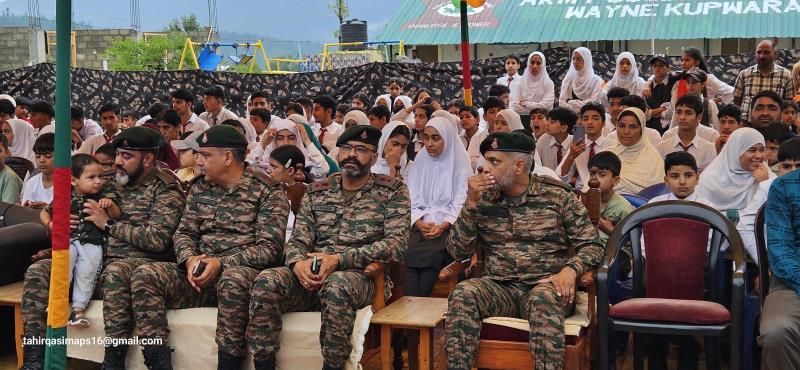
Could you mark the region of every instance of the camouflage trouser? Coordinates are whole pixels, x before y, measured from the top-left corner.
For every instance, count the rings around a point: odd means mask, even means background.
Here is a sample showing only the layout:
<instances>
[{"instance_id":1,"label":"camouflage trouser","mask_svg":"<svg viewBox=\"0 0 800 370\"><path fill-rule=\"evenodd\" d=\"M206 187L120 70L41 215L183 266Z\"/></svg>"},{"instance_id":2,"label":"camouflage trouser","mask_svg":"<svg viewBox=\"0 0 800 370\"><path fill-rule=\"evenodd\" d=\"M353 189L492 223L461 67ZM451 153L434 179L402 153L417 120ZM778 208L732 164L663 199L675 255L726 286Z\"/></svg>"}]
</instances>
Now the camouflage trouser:
<instances>
[{"instance_id":1,"label":"camouflage trouser","mask_svg":"<svg viewBox=\"0 0 800 370\"><path fill-rule=\"evenodd\" d=\"M131 258L127 259L112 259L103 261L104 269L99 278L101 282L95 285L94 297L98 298L105 296L103 308L106 334L116 338L129 336L132 329L132 322L129 329L124 325L131 321L129 281L133 270L136 266L153 261L145 258ZM42 337L46 335L46 322L51 270L51 259L45 259L33 263L26 272L23 288L22 304L23 312L24 335L30 337Z\"/></svg>"},{"instance_id":2,"label":"camouflage trouser","mask_svg":"<svg viewBox=\"0 0 800 370\"><path fill-rule=\"evenodd\" d=\"M130 337L134 328L135 324L131 302L131 284L132 276L137 268L146 264L154 261L150 259L142 258L126 258L111 261L103 271L101 287L104 293L103 310L103 314L106 336L113 338L126 338Z\"/></svg>"},{"instance_id":3,"label":"camouflage trouser","mask_svg":"<svg viewBox=\"0 0 800 370\"><path fill-rule=\"evenodd\" d=\"M22 307L23 327L24 336L29 337L45 337L47 325L46 322L49 292L51 267L51 259L43 259L35 262L29 266L25 274L23 288L21 307Z\"/></svg>"},{"instance_id":4,"label":"camouflage trouser","mask_svg":"<svg viewBox=\"0 0 800 370\"><path fill-rule=\"evenodd\" d=\"M248 267L237 266L225 268L216 282L204 289L199 293L191 287L186 276L186 271L181 270L176 263L161 262L144 265L135 271L131 284L133 304L133 311L139 336L147 338L159 338L166 342L169 333L166 310L197 307L218 307L216 342L220 351L238 356L246 354L245 333L247 325L250 288L259 271Z\"/></svg>"},{"instance_id":5,"label":"camouflage trouser","mask_svg":"<svg viewBox=\"0 0 800 370\"><path fill-rule=\"evenodd\" d=\"M247 330L247 342L255 359L261 361L265 360L276 354L279 348L278 337L282 327L281 314L288 312L311 311L321 310L321 318L320 343L325 364L335 367L342 367L352 351L351 338L357 310L371 304L374 293L374 282L358 271L338 271L331 274L317 293L304 289L294 274L287 266L262 271L251 288L250 319Z\"/></svg>"},{"instance_id":6,"label":"camouflage trouser","mask_svg":"<svg viewBox=\"0 0 800 370\"><path fill-rule=\"evenodd\" d=\"M528 320L532 329L529 336L530 349L537 370L559 370L563 369L564 345L564 332L563 325L566 309L561 303L552 284L543 284L532 286L527 284L498 282L485 278L474 278L459 283L448 299L447 329L445 346L449 368L470 369L474 363L479 341L483 318L495 316L524 318Z\"/></svg>"}]
</instances>

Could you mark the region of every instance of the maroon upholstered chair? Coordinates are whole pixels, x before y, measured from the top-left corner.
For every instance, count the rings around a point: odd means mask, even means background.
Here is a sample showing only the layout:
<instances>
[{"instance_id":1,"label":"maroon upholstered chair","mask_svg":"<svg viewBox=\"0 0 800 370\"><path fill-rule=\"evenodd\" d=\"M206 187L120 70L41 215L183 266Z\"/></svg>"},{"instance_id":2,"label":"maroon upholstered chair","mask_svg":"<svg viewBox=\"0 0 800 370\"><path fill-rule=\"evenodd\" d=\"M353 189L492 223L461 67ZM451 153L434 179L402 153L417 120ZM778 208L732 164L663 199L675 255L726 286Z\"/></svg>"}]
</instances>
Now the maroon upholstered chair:
<instances>
[{"instance_id":1,"label":"maroon upholstered chair","mask_svg":"<svg viewBox=\"0 0 800 370\"><path fill-rule=\"evenodd\" d=\"M607 245L606 254L597 274L598 291L599 351L600 369L608 369L615 364L609 361L609 348L614 348L615 330L634 332L634 364L636 369L643 369L643 349L641 334L694 335L706 337L706 362L710 368L719 368L718 337L729 336L731 340L731 370L741 369L740 356L744 292L745 254L742 240L735 227L725 216L710 207L686 201L669 201L647 205L631 213L617 225ZM634 298L609 306L609 271L617 259L619 251L629 241L633 256ZM720 280L725 278L724 264L717 264L723 240L728 240L733 257L734 267L730 302L723 302ZM642 252L641 237L643 232L646 251L646 262ZM713 230L709 247L709 230Z\"/></svg>"}]
</instances>

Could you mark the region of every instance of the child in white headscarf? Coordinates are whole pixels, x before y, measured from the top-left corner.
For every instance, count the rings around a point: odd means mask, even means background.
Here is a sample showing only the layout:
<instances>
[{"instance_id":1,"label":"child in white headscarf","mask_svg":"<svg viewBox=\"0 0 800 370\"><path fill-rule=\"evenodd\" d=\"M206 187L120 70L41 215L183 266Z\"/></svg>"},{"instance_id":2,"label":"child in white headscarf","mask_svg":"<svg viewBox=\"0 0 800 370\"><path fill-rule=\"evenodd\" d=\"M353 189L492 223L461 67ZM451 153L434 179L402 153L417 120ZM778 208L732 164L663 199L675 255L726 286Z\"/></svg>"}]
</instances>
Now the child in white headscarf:
<instances>
[{"instance_id":1,"label":"child in white headscarf","mask_svg":"<svg viewBox=\"0 0 800 370\"><path fill-rule=\"evenodd\" d=\"M411 139L410 136L410 130L404 122L396 121L390 121L382 130L382 134L377 148L378 158L376 164L372 166L371 172L374 174L381 174L406 180L408 176L408 164L406 148ZM399 171L395 166L400 166Z\"/></svg>"},{"instance_id":2,"label":"child in white headscarf","mask_svg":"<svg viewBox=\"0 0 800 370\"><path fill-rule=\"evenodd\" d=\"M298 124L293 119L300 121L301 116L293 114L289 118L276 121L271 123L264 140L268 140L269 143L264 150L259 162L262 166L266 166L269 162L269 158L272 151L276 148L282 145L295 145L304 155L306 165L315 181L324 178L330 168L324 158L324 156L310 141L305 130L299 131Z\"/></svg>"},{"instance_id":3,"label":"child in white headscarf","mask_svg":"<svg viewBox=\"0 0 800 370\"><path fill-rule=\"evenodd\" d=\"M35 158L33 148L36 139L33 127L28 123L20 119L12 118L2 124L2 130L8 139L9 143L9 150L12 156L24 158L29 160L33 163L35 163Z\"/></svg>"},{"instance_id":4,"label":"child in white headscarf","mask_svg":"<svg viewBox=\"0 0 800 370\"><path fill-rule=\"evenodd\" d=\"M445 241L446 233L456 220L467 197L467 180L473 173L464 147L461 143L456 126L448 118L434 117L429 120L423 133L426 144L425 149L419 152L409 174L408 184L411 201L411 216L412 230L405 262L406 267L404 289L407 296L429 296L438 277L439 271L445 262L446 248Z\"/></svg>"},{"instance_id":5,"label":"child in white headscarf","mask_svg":"<svg viewBox=\"0 0 800 370\"><path fill-rule=\"evenodd\" d=\"M527 66L519 84L515 85L515 90L510 95L510 107L519 113L525 115L530 114L531 110L541 108L549 110L553 108L553 104L555 100L555 95L554 84L547 72L546 67L546 61L543 53L537 51L530 54L527 60Z\"/></svg>"},{"instance_id":6,"label":"child in white headscarf","mask_svg":"<svg viewBox=\"0 0 800 370\"><path fill-rule=\"evenodd\" d=\"M592 57L590 50L584 47L580 47L575 50L573 54L569 69L562 83L559 101L559 106L567 108L577 113L586 102L593 101L600 101L601 97L603 81L602 78L594 73Z\"/></svg>"},{"instance_id":7,"label":"child in white headscarf","mask_svg":"<svg viewBox=\"0 0 800 370\"><path fill-rule=\"evenodd\" d=\"M608 91L615 87L620 87L625 89L632 95L642 96L645 80L640 77L637 63L633 54L629 52L621 52L616 59L616 66L613 77L606 85L602 93L604 106L608 107L607 96Z\"/></svg>"}]
</instances>

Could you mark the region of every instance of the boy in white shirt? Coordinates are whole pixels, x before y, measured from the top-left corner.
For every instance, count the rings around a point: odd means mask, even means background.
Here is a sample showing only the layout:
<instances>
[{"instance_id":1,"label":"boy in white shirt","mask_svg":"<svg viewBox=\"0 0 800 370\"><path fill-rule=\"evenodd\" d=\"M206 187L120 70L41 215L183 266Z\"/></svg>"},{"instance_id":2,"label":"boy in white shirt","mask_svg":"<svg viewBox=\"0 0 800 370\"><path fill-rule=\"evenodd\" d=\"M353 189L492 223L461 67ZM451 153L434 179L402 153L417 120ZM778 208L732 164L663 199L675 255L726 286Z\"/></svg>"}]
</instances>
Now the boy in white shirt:
<instances>
[{"instance_id":1,"label":"boy in white shirt","mask_svg":"<svg viewBox=\"0 0 800 370\"><path fill-rule=\"evenodd\" d=\"M682 200L696 202L710 206L710 202L698 196L694 191L699 181L696 161L692 155L683 151L678 151L667 155L664 161L665 173L665 182L670 191L669 193L655 197L648 202L649 204L661 201L674 200ZM648 367L666 369L666 355L668 351L668 342L672 342L678 346L678 369L697 369L699 361L699 345L693 336L685 336L652 335L648 348Z\"/></svg>"},{"instance_id":2,"label":"boy in white shirt","mask_svg":"<svg viewBox=\"0 0 800 370\"><path fill-rule=\"evenodd\" d=\"M518 72L520 65L520 60L515 54L509 54L505 59L505 66L506 74L500 77L496 80L496 84L506 86L513 92L516 86L520 81L522 76L518 74ZM506 103L507 107L509 105Z\"/></svg>"},{"instance_id":3,"label":"boy in white shirt","mask_svg":"<svg viewBox=\"0 0 800 370\"><path fill-rule=\"evenodd\" d=\"M552 110L548 113L548 121L546 125L546 133L538 138L536 145L536 152L539 153L543 166L555 170L567 154L572 143L572 135L569 134L578 120L578 116L572 111L568 109L559 107Z\"/></svg>"},{"instance_id":4,"label":"boy in white shirt","mask_svg":"<svg viewBox=\"0 0 800 370\"><path fill-rule=\"evenodd\" d=\"M53 196L54 172L54 141L55 135L51 133L47 133L39 136L36 140L33 147L37 168L41 171L27 180L23 188L23 193L21 203L23 206L37 209L42 209L52 202Z\"/></svg>"},{"instance_id":5,"label":"boy in white shirt","mask_svg":"<svg viewBox=\"0 0 800 370\"><path fill-rule=\"evenodd\" d=\"M677 100L673 116L677 123L677 134L663 139L656 147L662 157L674 152L683 151L688 153L694 156L699 170L701 171L707 167L717 156L717 152L714 144L700 137L697 131L703 116L703 104L700 97L692 94L687 94Z\"/></svg>"},{"instance_id":6,"label":"boy in white shirt","mask_svg":"<svg viewBox=\"0 0 800 370\"><path fill-rule=\"evenodd\" d=\"M556 170L562 182L570 183L572 178L577 176L575 183L575 189L583 189L589 174L588 167L588 161L593 155L602 151L609 147L613 143L602 135L606 116L603 105L597 102L589 102L581 108L579 116L579 125L584 127L585 136L582 140L574 136L575 129L573 129L573 142L570 146L567 154L563 159Z\"/></svg>"}]
</instances>

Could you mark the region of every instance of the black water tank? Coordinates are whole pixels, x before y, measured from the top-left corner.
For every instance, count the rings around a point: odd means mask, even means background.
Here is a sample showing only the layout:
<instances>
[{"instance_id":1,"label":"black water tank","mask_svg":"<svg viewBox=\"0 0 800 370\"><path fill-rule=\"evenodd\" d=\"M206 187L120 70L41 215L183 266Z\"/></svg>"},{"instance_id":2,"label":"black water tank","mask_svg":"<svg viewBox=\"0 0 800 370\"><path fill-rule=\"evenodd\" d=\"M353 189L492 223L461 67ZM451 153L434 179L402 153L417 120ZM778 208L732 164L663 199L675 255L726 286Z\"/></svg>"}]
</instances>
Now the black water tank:
<instances>
[{"instance_id":1,"label":"black water tank","mask_svg":"<svg viewBox=\"0 0 800 370\"><path fill-rule=\"evenodd\" d=\"M367 21L355 19L347 20L340 24L340 42L344 43L355 42L367 42L368 40ZM367 47L362 45L363 46L352 46L342 47L341 50L349 51L352 50L363 50Z\"/></svg>"}]
</instances>

